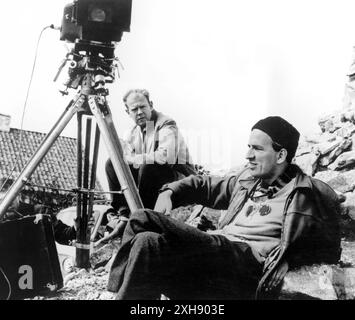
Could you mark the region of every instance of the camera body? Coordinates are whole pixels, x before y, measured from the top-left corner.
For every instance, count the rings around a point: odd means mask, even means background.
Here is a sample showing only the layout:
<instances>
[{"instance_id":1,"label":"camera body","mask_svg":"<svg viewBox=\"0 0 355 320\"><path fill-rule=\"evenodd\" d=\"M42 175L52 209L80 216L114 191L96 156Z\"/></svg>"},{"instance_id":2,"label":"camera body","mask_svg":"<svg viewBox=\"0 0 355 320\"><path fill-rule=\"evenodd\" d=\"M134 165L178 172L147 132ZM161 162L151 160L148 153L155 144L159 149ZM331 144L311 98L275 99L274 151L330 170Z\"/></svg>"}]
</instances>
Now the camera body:
<instances>
[{"instance_id":1,"label":"camera body","mask_svg":"<svg viewBox=\"0 0 355 320\"><path fill-rule=\"evenodd\" d=\"M123 32L130 32L132 0L75 0L74 2L66 5L64 11L61 28L60 40L71 42L76 42L76 40L92 41L104 43L119 42L121 39Z\"/></svg>"}]
</instances>

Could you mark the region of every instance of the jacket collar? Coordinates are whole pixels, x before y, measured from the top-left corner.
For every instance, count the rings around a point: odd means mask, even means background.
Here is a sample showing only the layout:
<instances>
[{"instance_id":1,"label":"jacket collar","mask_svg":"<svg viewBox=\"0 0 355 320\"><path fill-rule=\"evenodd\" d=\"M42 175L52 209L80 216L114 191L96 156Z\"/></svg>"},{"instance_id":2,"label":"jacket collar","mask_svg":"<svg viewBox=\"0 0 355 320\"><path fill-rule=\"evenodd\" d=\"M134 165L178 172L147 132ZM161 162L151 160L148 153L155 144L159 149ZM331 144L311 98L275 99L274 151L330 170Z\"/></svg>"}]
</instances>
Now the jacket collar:
<instances>
[{"instance_id":1,"label":"jacket collar","mask_svg":"<svg viewBox=\"0 0 355 320\"><path fill-rule=\"evenodd\" d=\"M300 188L312 188L311 182L307 175L306 176L298 166L294 164L290 164L282 175L277 178L272 185L274 184L283 186L285 182L289 182L292 178L296 177L295 187ZM260 179L256 179L249 175L248 177L238 180L242 188L247 190L248 194L250 194L256 186L260 183Z\"/></svg>"}]
</instances>

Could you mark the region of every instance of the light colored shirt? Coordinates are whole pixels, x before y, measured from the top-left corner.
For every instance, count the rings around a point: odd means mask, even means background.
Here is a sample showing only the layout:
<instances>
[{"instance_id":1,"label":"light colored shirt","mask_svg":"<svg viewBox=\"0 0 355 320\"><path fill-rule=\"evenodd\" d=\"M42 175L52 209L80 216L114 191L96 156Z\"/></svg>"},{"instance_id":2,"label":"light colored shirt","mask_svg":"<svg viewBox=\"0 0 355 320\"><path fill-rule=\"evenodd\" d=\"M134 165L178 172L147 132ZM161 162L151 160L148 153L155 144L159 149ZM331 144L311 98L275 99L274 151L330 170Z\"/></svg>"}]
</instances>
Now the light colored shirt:
<instances>
[{"instance_id":1,"label":"light colored shirt","mask_svg":"<svg viewBox=\"0 0 355 320\"><path fill-rule=\"evenodd\" d=\"M259 198L257 199L249 198L241 210L236 216L232 222L220 230L216 230L210 233L223 235L232 241L240 241L248 243L252 248L258 260L264 260L271 251L280 243L283 216L284 207L287 197L294 187L295 179L293 179L270 198L266 197Z\"/></svg>"}]
</instances>

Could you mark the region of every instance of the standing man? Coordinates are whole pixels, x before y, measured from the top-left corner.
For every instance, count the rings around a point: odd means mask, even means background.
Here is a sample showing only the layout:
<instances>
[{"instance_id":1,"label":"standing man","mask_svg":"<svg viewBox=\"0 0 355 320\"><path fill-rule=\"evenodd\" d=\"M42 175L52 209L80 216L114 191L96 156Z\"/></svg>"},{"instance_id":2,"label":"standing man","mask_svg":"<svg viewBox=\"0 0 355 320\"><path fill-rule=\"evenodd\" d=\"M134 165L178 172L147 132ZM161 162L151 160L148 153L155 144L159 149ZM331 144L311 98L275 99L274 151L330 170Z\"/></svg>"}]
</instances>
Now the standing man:
<instances>
[{"instance_id":1,"label":"standing man","mask_svg":"<svg viewBox=\"0 0 355 320\"><path fill-rule=\"evenodd\" d=\"M108 291L117 292L117 299L157 299L162 293L173 299L240 299L255 296L265 298L279 288L288 269L301 265L319 262L336 263L340 256L340 240L337 216L337 195L327 184L306 175L296 166L291 163L298 145L299 133L290 123L280 117L268 117L257 122L252 128L248 144L248 151L246 157L249 165L237 175L229 177L193 176L163 186L154 211L145 209L133 213L123 234L122 245L113 262L109 279ZM165 216L172 208L185 203L198 203L216 209L227 210L225 215L220 217L218 229L210 232L204 232Z\"/></svg>"},{"instance_id":2,"label":"standing man","mask_svg":"<svg viewBox=\"0 0 355 320\"><path fill-rule=\"evenodd\" d=\"M130 167L133 176L138 188L141 199L145 208L153 209L158 196L159 190L163 184L170 182L175 181L195 173L188 149L183 138L178 129L175 121L167 116L155 110L147 90L139 89L132 89L127 92L123 98L127 113L134 122L134 126L130 131L127 139L122 142L125 157ZM127 204L123 194L114 194L112 198L112 204L113 210L117 211L121 218L120 227L117 227L114 236L120 233L125 225L129 212ZM119 191L121 188L113 167L112 163L109 159L106 164L106 174L111 191Z\"/></svg>"}]
</instances>

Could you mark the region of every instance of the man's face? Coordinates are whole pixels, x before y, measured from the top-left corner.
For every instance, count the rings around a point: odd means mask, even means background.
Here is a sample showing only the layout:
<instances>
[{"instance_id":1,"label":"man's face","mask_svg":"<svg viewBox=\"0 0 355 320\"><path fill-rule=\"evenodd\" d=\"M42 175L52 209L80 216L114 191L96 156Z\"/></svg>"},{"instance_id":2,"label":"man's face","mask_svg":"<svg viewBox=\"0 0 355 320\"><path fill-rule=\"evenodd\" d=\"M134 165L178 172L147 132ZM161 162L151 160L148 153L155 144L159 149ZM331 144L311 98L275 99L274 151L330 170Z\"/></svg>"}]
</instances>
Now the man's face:
<instances>
[{"instance_id":1,"label":"man's face","mask_svg":"<svg viewBox=\"0 0 355 320\"><path fill-rule=\"evenodd\" d=\"M248 150L246 158L249 162L248 167L252 176L256 178L261 178L265 180L272 178L275 174L277 166L278 156L279 152L275 151L272 146L272 140L267 134L262 131L258 129L253 129L250 135L248 146Z\"/></svg>"},{"instance_id":2,"label":"man's face","mask_svg":"<svg viewBox=\"0 0 355 320\"><path fill-rule=\"evenodd\" d=\"M149 103L145 96L139 93L133 93L128 96L126 103L127 105L127 111L129 115L137 125L143 127L145 126L147 121L151 120L152 112L153 108L152 107Z\"/></svg>"}]
</instances>

